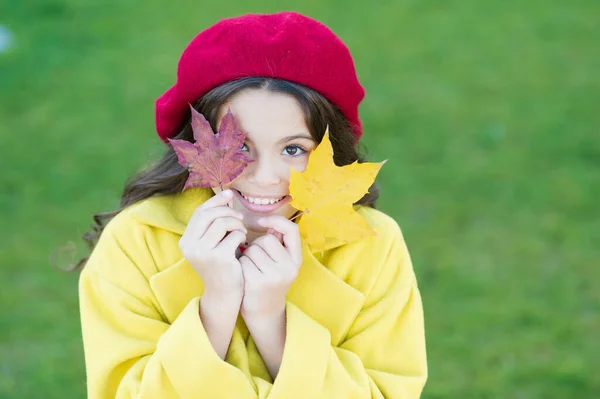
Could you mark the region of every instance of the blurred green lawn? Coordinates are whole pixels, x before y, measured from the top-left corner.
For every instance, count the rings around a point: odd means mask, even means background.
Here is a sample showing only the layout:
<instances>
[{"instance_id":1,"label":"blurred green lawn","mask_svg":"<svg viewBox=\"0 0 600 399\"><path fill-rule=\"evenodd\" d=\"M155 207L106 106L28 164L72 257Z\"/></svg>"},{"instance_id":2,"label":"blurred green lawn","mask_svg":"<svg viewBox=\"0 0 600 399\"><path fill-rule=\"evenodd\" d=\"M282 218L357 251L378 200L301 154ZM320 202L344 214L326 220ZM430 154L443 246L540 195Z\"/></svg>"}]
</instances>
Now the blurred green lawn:
<instances>
[{"instance_id":1,"label":"blurred green lawn","mask_svg":"<svg viewBox=\"0 0 600 399\"><path fill-rule=\"evenodd\" d=\"M600 2L593 0L485 1L481 0L348 2L340 0L199 2L147 0L0 0L0 22L14 32L13 50L0 55L0 301L0 398L83 398L85 389L77 297L77 275L58 273L49 266L49 253L69 241L77 241L90 224L92 213L116 208L124 179L163 152L153 130L153 100L173 82L178 55L195 33L220 18L248 12L271 12L293 8L326 22L345 40L355 56L359 74L368 94L361 110L365 131L364 141L373 160L390 159L381 172L382 196L379 207L394 216L403 228L419 279L425 305L430 375L424 398L600 398L600 205Z\"/></svg>"}]
</instances>

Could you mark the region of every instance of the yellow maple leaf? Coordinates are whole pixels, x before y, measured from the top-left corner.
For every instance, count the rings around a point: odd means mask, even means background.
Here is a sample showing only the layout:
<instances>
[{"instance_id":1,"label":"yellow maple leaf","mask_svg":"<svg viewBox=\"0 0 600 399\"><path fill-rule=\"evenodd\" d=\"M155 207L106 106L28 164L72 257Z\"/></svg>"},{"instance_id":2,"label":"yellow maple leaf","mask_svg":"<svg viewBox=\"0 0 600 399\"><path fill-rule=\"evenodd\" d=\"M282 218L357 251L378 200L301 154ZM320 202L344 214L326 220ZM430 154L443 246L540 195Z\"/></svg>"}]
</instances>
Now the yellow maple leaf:
<instances>
[{"instance_id":1,"label":"yellow maple leaf","mask_svg":"<svg viewBox=\"0 0 600 399\"><path fill-rule=\"evenodd\" d=\"M375 234L367 220L354 210L353 204L364 196L374 181L379 170L386 161L378 163L354 163L340 167L336 166L333 160L333 151L327 130L321 142L310 155L306 169L302 173L292 168L290 182L291 206L302 211L299 226L300 233L305 243L309 245L313 251L323 251L328 243L332 241L346 243L354 241Z\"/></svg>"}]
</instances>

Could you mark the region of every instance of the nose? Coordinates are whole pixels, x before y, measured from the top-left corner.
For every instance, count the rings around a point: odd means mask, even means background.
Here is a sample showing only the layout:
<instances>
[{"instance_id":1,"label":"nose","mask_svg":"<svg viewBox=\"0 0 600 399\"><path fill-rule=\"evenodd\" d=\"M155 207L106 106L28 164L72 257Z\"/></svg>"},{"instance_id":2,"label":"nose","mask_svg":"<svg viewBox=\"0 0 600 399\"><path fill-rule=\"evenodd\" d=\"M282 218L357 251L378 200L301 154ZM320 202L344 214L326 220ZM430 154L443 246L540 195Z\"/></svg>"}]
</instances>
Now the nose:
<instances>
[{"instance_id":1,"label":"nose","mask_svg":"<svg viewBox=\"0 0 600 399\"><path fill-rule=\"evenodd\" d=\"M279 172L281 168L278 164L276 160L269 159L268 157L260 157L248 166L249 171L248 180L250 182L262 186L272 186L281 183L281 176Z\"/></svg>"}]
</instances>

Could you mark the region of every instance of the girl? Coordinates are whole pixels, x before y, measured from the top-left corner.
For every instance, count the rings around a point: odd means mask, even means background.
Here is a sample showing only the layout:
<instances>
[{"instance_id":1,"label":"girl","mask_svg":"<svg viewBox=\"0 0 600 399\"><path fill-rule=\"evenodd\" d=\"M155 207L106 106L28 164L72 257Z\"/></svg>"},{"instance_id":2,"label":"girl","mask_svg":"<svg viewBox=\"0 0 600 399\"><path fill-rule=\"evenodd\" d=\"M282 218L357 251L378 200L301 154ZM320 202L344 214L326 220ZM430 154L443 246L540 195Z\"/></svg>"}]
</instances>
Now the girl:
<instances>
[{"instance_id":1,"label":"girl","mask_svg":"<svg viewBox=\"0 0 600 399\"><path fill-rule=\"evenodd\" d=\"M80 276L80 304L89 398L98 398L388 398L417 399L427 378L422 305L410 259L396 221L373 208L379 192L375 185L357 204L357 210L377 229L379 235L313 253L301 241L288 194L290 167L302 171L328 125L337 165L350 164L359 158L355 148L362 131L357 108L364 95L349 50L334 33L317 21L295 13L248 15L222 21L199 34L185 49L179 62L176 83L156 101L156 127L161 140L172 138L193 141L189 104L205 116L216 132L224 113L230 108L247 139L242 149L254 160L237 179L223 189L182 189L188 175L170 146L162 160L133 179L124 190L120 211L96 217L101 235ZM102 219L113 218L103 230Z\"/></svg>"}]
</instances>

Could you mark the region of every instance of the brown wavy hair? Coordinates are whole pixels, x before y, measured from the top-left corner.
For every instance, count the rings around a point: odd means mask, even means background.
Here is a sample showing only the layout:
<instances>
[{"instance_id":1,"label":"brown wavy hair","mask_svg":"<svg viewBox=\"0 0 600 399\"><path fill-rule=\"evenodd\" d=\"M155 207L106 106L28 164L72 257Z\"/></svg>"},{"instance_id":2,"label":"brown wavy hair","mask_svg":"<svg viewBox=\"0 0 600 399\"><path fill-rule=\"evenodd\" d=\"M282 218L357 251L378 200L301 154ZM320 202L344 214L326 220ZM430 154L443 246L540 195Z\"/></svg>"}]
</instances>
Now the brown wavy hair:
<instances>
[{"instance_id":1,"label":"brown wavy hair","mask_svg":"<svg viewBox=\"0 0 600 399\"><path fill-rule=\"evenodd\" d=\"M329 128L330 138L334 152L334 163L339 166L347 165L357 161L364 161L364 155L360 154L351 125L338 108L319 93L306 87L280 79L257 77L247 77L225 83L211 90L193 105L209 122L214 131L216 132L217 118L220 107L235 94L247 89L263 90L291 95L297 100L304 113L306 123L314 140L318 143L322 140L325 130ZM153 165L139 172L127 181L122 194L119 209L112 211L93 215L94 224L90 225L92 229L81 236L92 252L106 224L122 210L138 202L156 195L168 195L181 193L188 176L188 171L180 165L173 148L169 146L161 159ZM379 194L379 186L374 183L366 194L355 204L374 207ZM193 142L193 131L190 123L192 115L188 114L177 135L173 138ZM67 268L66 271L74 271L83 268L89 257L87 256Z\"/></svg>"}]
</instances>

